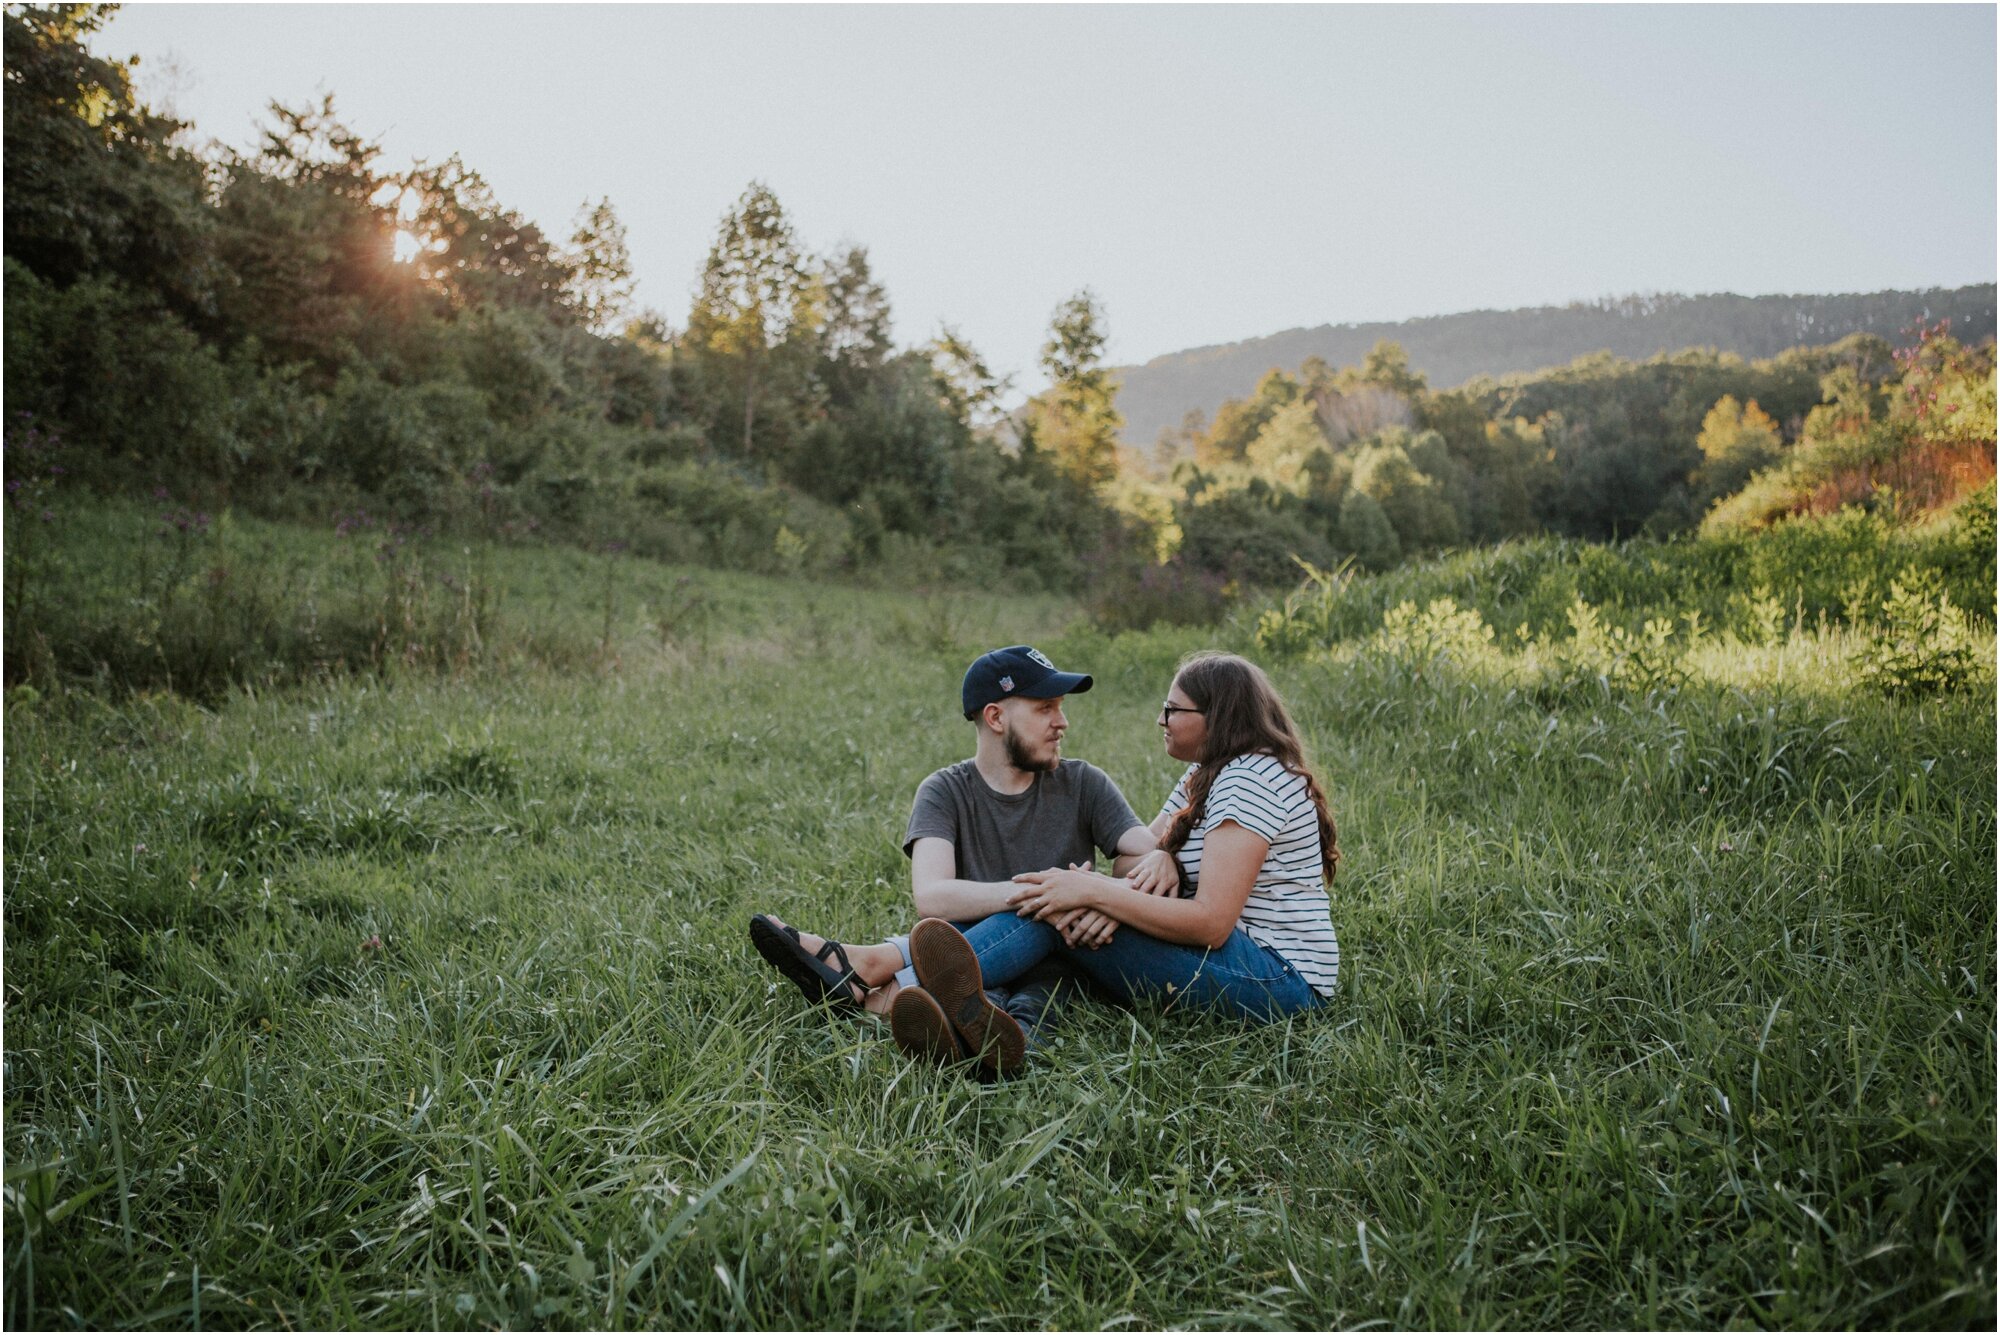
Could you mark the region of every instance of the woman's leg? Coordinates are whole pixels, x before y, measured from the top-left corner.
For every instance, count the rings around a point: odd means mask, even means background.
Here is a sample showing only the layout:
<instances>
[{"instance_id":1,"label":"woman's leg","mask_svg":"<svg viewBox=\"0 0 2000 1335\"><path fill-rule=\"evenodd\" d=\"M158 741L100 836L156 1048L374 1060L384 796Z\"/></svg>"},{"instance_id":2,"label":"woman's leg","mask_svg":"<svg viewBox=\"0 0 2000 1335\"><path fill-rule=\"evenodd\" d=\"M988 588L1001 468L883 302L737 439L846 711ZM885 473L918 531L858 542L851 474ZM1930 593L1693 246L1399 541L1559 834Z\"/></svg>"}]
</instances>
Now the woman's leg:
<instances>
[{"instance_id":1,"label":"woman's leg","mask_svg":"<svg viewBox=\"0 0 2000 1335\"><path fill-rule=\"evenodd\" d=\"M1280 956L1255 943L1239 926L1223 946L1211 949L1164 942L1126 924L1118 929L1111 941L1096 949L1059 946L1068 959L1122 1001L1147 997L1165 1000L1174 1005L1224 1009L1246 1019L1263 1021L1302 1011L1319 1004L1320 998Z\"/></svg>"}]
</instances>

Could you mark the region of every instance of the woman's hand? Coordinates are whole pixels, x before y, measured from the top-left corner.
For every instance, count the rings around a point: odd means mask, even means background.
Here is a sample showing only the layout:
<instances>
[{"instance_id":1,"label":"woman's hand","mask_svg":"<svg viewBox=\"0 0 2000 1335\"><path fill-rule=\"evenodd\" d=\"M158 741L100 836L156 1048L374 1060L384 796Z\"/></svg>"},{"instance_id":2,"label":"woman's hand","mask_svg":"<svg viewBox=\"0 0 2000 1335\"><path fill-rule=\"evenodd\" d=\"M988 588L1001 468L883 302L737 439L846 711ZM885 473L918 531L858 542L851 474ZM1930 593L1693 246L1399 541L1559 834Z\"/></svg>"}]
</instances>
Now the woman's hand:
<instances>
[{"instance_id":1,"label":"woman's hand","mask_svg":"<svg viewBox=\"0 0 2000 1335\"><path fill-rule=\"evenodd\" d=\"M1018 887L1007 900L1019 916L1045 920L1072 910L1096 908L1098 895L1102 887L1112 882L1096 873L1075 866L1067 870L1052 868L1045 871L1020 874L1012 878Z\"/></svg>"},{"instance_id":2,"label":"woman's hand","mask_svg":"<svg viewBox=\"0 0 2000 1335\"><path fill-rule=\"evenodd\" d=\"M1162 849L1156 849L1140 858L1127 877L1133 888L1147 894L1164 897L1178 896L1181 878L1175 856Z\"/></svg>"}]
</instances>

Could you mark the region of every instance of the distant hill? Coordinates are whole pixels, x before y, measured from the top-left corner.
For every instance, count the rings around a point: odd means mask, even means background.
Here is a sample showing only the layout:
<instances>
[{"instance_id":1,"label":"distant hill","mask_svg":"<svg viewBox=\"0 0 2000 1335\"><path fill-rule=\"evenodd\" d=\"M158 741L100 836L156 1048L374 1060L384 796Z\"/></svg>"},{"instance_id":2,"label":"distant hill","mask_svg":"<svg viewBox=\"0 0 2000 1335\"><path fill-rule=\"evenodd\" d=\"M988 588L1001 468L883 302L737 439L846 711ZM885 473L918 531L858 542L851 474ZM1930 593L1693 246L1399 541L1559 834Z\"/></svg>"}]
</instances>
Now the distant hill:
<instances>
[{"instance_id":1,"label":"distant hill","mask_svg":"<svg viewBox=\"0 0 2000 1335\"><path fill-rule=\"evenodd\" d=\"M1958 288L1833 295L1660 295L1506 311L1478 311L1388 323L1328 325L1162 355L1141 366L1117 368L1127 444L1149 446L1164 428L1177 427L1191 408L1211 414L1225 398L1248 396L1261 376L1275 366L1291 372L1314 354L1335 366L1358 365L1374 342L1386 338L1402 343L1414 368L1426 374L1433 388L1451 388L1479 375L1497 376L1558 366L1600 349L1633 360L1690 347L1712 347L1751 359L1769 357L1796 345L1829 343L1859 331L1894 340L1915 322L1950 318L1955 336L1972 343L1995 333L1995 284L1989 283Z\"/></svg>"}]
</instances>

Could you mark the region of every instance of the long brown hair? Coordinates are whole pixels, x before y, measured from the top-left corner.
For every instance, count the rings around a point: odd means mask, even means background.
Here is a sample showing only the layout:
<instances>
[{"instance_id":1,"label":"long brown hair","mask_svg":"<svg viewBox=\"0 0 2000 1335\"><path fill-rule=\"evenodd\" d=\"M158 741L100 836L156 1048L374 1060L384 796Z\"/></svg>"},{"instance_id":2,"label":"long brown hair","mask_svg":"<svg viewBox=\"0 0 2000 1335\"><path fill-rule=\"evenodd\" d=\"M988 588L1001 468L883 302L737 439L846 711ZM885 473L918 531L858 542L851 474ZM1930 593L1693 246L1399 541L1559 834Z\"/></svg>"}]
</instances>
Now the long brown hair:
<instances>
[{"instance_id":1,"label":"long brown hair","mask_svg":"<svg viewBox=\"0 0 2000 1335\"><path fill-rule=\"evenodd\" d=\"M1197 767L1187 785L1188 804L1176 813L1161 844L1168 852L1178 854L1203 817L1210 789L1223 767L1238 756L1269 753L1289 771L1303 778L1317 815L1324 881L1332 883L1339 860L1336 827L1322 788L1307 763L1303 742L1284 704L1263 670L1240 656L1205 650L1184 660L1176 672L1175 683L1202 713L1208 727Z\"/></svg>"}]
</instances>

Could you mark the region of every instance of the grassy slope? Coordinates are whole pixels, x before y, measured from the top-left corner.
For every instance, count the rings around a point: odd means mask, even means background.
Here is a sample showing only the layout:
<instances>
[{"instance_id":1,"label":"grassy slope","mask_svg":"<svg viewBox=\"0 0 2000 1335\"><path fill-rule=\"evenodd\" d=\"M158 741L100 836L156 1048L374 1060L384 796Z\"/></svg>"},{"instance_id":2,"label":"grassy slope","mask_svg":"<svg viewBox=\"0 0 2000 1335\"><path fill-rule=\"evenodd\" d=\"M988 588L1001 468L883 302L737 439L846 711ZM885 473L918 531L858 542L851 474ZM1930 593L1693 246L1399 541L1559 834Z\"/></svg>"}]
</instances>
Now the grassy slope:
<instances>
[{"instance_id":1,"label":"grassy slope","mask_svg":"<svg viewBox=\"0 0 2000 1335\"><path fill-rule=\"evenodd\" d=\"M748 578L698 642L621 620L619 669L412 675L234 696L208 712L170 697L46 699L10 709L6 730L7 1324L863 1326L1348 1325L1956 1325L1994 1313L1994 711L1990 691L1917 706L1850 697L1812 646L1740 656L1668 701L1405 668L1354 646L1278 669L1336 798L1347 857L1334 898L1348 966L1330 1015L1261 1031L1159 1012L1087 1011L1032 1077L997 1089L906 1064L876 1033L809 1015L746 948L743 919L759 907L861 938L907 922L906 867L895 847L916 781L967 749L951 704L964 659L985 645L1027 638L1099 676L1075 709L1072 751L1106 766L1147 816L1172 775L1149 721L1187 632L1103 639L1045 600L933 602ZM527 583L558 594L583 577L553 569Z\"/></svg>"}]
</instances>

